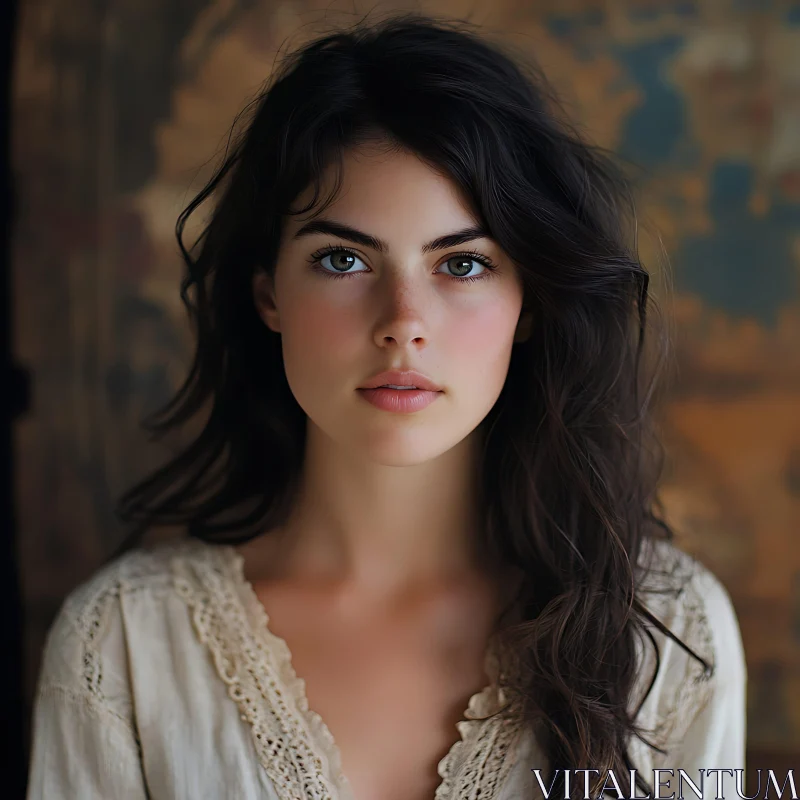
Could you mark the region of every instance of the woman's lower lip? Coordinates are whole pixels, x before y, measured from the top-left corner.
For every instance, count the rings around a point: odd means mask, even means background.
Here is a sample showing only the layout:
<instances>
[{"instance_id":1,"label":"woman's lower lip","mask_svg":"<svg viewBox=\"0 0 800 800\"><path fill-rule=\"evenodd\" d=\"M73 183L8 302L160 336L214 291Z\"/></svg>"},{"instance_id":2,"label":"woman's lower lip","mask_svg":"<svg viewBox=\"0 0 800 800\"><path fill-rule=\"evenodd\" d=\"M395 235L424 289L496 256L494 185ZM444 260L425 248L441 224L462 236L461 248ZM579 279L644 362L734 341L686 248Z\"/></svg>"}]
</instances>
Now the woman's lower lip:
<instances>
[{"instance_id":1,"label":"woman's lower lip","mask_svg":"<svg viewBox=\"0 0 800 800\"><path fill-rule=\"evenodd\" d=\"M379 409L399 413L412 413L423 409L429 405L443 393L439 391L429 391L417 389L400 390L388 388L375 388L373 389L362 389L358 390L365 399Z\"/></svg>"}]
</instances>

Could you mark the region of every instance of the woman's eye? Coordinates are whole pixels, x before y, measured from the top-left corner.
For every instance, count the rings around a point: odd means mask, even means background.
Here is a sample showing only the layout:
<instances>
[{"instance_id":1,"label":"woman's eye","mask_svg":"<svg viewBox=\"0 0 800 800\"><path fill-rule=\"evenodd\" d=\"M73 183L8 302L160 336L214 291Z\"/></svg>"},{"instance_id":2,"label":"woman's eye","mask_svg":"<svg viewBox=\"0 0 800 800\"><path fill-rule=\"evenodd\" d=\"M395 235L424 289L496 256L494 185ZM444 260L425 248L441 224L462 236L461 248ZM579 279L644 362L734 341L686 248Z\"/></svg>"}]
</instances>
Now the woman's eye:
<instances>
[{"instance_id":1,"label":"woman's eye","mask_svg":"<svg viewBox=\"0 0 800 800\"><path fill-rule=\"evenodd\" d=\"M336 274L351 274L356 272L364 271L351 268L358 262L362 261L358 256L346 250L334 250L314 257L314 260L321 264L325 272Z\"/></svg>"},{"instance_id":2,"label":"woman's eye","mask_svg":"<svg viewBox=\"0 0 800 800\"><path fill-rule=\"evenodd\" d=\"M450 274L457 278L465 278L478 277L482 275L482 271L486 271L490 269L489 265L483 263L475 257L463 255L449 257L443 264L450 270ZM476 267L479 267L481 271L476 274L471 271Z\"/></svg>"}]
</instances>

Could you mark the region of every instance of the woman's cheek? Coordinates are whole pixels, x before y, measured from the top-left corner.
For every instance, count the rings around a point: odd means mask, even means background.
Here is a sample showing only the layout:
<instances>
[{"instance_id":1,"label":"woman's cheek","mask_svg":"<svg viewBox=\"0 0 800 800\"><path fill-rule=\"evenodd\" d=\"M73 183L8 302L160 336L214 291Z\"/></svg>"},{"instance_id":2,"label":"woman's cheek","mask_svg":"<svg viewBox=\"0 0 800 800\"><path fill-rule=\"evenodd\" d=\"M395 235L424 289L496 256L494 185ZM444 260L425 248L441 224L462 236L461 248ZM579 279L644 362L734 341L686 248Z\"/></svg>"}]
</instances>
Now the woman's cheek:
<instances>
[{"instance_id":1,"label":"woman's cheek","mask_svg":"<svg viewBox=\"0 0 800 800\"><path fill-rule=\"evenodd\" d=\"M513 341L513 336L516 325L515 311L506 304L484 305L470 314L457 317L453 320L447 340L450 343L448 347L458 351L459 356L485 366L490 362L507 354Z\"/></svg>"},{"instance_id":2,"label":"woman's cheek","mask_svg":"<svg viewBox=\"0 0 800 800\"><path fill-rule=\"evenodd\" d=\"M330 303L322 299L307 296L291 310L290 334L292 345L291 349L300 358L310 363L334 365L338 355L339 359L364 336L363 326L356 309Z\"/></svg>"}]
</instances>

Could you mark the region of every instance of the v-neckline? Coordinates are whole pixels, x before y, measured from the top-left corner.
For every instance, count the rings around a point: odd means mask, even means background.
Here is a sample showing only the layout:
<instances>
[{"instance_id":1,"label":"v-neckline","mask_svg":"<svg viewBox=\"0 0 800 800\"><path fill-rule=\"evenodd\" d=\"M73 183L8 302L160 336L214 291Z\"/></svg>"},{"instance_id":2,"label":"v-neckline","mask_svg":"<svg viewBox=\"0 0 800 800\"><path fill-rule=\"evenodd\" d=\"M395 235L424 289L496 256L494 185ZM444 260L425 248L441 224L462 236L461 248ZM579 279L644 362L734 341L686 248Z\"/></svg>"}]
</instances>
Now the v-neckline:
<instances>
[{"instance_id":1,"label":"v-neckline","mask_svg":"<svg viewBox=\"0 0 800 800\"><path fill-rule=\"evenodd\" d=\"M361 800L355 797L349 780L343 771L341 750L327 724L320 714L309 707L305 680L295 670L291 651L286 640L271 630L269 614L244 572L244 557L231 545L214 545L214 549L223 551L230 567L229 574L233 580L248 623L250 635L276 657L279 679L312 734L315 752L328 767L322 771L335 790L336 800ZM432 800L456 800L449 793L454 768L461 750L468 745L471 721L497 711L505 702L504 692L497 686L498 664L496 653L490 645L485 652L484 669L490 681L484 688L472 694L465 709L455 727L459 735L436 767L440 780Z\"/></svg>"}]
</instances>

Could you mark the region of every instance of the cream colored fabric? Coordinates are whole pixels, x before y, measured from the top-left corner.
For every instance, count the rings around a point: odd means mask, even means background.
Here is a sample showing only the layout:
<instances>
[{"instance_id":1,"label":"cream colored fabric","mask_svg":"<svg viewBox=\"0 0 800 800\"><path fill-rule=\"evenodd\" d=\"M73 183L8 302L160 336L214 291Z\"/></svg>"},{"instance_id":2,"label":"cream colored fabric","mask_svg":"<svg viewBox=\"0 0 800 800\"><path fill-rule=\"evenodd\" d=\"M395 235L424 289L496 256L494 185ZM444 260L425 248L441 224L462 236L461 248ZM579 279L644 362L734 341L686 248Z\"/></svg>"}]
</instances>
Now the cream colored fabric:
<instances>
[{"instance_id":1,"label":"cream colored fabric","mask_svg":"<svg viewBox=\"0 0 800 800\"><path fill-rule=\"evenodd\" d=\"M36 698L28 800L153 799L370 800L353 797L341 767L338 749L322 719L307 706L303 681L294 674L286 642L269 632L267 614L242 574L242 560L233 548L190 541L131 552L99 572L67 598L48 635ZM630 751L635 766L652 787L654 767L683 769L698 782L700 768L744 769L746 668L738 623L728 593L710 571L668 543L657 543L656 552L666 571L692 576L680 594L644 596L649 609L698 654L716 666L711 677L675 643L653 628L662 656L657 680L637 719L670 754L662 756L633 738ZM459 730L461 737L438 765L441 782L434 800L535 798L542 796L533 769L548 769L535 732L494 721L469 720L496 708L503 698L493 684L472 697ZM650 644L639 648L640 680L632 709L651 681L655 655ZM675 782L661 788L661 797L678 791ZM706 776L707 796L712 796L712 779Z\"/></svg>"}]
</instances>

